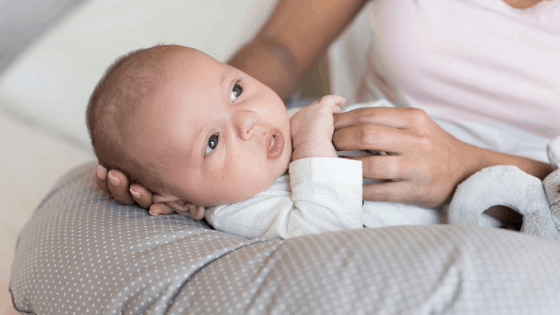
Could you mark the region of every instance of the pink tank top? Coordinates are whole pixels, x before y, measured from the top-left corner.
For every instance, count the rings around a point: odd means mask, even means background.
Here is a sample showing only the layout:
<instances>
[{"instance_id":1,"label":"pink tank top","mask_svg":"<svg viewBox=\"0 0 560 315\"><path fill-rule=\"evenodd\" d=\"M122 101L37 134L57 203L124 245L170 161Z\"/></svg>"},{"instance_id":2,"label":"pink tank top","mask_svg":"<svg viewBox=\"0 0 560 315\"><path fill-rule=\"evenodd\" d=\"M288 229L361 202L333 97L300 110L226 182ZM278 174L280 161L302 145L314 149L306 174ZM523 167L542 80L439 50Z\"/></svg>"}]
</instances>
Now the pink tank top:
<instances>
[{"instance_id":1,"label":"pink tank top","mask_svg":"<svg viewBox=\"0 0 560 315\"><path fill-rule=\"evenodd\" d=\"M369 86L371 91L382 92L386 98L400 106L412 106L424 108L430 114L451 120L500 121L512 124L542 136L549 137L560 136L560 0L544 1L531 8L523 10L514 9L499 0L377 0L371 7L370 17L373 34L372 48L368 56L368 69L362 83Z\"/></svg>"}]
</instances>

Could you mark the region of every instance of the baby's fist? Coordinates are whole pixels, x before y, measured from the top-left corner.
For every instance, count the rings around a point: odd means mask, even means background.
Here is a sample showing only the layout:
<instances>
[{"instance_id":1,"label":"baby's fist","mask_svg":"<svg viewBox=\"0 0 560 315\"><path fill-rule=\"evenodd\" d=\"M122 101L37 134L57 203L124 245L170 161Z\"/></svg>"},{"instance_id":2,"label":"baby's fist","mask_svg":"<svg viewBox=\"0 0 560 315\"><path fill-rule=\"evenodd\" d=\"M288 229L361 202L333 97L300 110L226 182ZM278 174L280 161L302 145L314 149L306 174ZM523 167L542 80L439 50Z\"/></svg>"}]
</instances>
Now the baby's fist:
<instances>
[{"instance_id":1,"label":"baby's fist","mask_svg":"<svg viewBox=\"0 0 560 315\"><path fill-rule=\"evenodd\" d=\"M334 123L333 114L341 111L340 106L345 103L345 99L337 95L329 95L316 102L303 108L293 115L291 119L291 134L293 142L294 152L293 160L306 157L316 157L325 156L336 157L336 152L332 144L332 138L334 131Z\"/></svg>"}]
</instances>

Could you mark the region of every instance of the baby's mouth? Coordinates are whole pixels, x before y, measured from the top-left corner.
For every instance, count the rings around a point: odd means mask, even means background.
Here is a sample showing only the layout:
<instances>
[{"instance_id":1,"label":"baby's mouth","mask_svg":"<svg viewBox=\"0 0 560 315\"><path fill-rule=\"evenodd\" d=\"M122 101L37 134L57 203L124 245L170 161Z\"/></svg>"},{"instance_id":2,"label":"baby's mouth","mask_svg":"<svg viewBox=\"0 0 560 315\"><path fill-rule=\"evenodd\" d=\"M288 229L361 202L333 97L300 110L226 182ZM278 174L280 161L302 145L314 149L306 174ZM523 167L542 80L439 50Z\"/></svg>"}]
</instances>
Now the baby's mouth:
<instances>
[{"instance_id":1,"label":"baby's mouth","mask_svg":"<svg viewBox=\"0 0 560 315\"><path fill-rule=\"evenodd\" d=\"M275 159L281 156L283 152L284 146L284 138L282 134L277 130L275 130L272 134L269 139L267 148L268 158L271 159Z\"/></svg>"}]
</instances>

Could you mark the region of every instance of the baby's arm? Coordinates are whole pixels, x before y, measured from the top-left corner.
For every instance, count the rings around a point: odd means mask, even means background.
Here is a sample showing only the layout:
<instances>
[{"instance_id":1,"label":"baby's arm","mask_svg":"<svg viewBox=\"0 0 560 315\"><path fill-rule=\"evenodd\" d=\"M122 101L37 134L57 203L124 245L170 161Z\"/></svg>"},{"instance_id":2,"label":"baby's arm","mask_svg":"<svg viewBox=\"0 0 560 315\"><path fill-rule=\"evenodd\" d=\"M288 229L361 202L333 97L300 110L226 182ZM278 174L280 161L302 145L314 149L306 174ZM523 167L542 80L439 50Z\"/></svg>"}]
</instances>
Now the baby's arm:
<instances>
[{"instance_id":1,"label":"baby's arm","mask_svg":"<svg viewBox=\"0 0 560 315\"><path fill-rule=\"evenodd\" d=\"M310 157L337 157L336 151L332 143L332 138L334 131L334 123L333 114L341 111L339 106L343 105L345 101L342 97L335 95L329 95L314 103L303 108L293 115L291 119L291 133L294 152L291 160L295 161L299 159Z\"/></svg>"},{"instance_id":2,"label":"baby's arm","mask_svg":"<svg viewBox=\"0 0 560 315\"><path fill-rule=\"evenodd\" d=\"M274 237L287 238L330 231L362 228L362 170L360 161L345 159L315 157L297 160L290 164L290 176L282 176L267 190L247 200L240 202L207 209L205 218L215 229L249 238L263 237L267 238Z\"/></svg>"}]
</instances>

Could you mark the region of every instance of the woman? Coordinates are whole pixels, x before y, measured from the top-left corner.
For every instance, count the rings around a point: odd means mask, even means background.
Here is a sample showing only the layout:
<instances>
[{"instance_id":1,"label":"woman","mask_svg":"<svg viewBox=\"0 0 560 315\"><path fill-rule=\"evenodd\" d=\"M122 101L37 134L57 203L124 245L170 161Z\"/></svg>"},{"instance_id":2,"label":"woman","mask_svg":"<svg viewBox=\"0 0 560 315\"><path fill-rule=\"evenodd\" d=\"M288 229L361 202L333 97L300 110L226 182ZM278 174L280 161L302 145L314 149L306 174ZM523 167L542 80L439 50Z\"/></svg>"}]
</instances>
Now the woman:
<instances>
[{"instance_id":1,"label":"woman","mask_svg":"<svg viewBox=\"0 0 560 315\"><path fill-rule=\"evenodd\" d=\"M559 1L525 0L415 1L378 1L371 13L374 30L372 50L364 81L375 84L386 96L402 108L364 108L336 116L333 142L338 150L379 150L394 153L387 156L362 157L364 177L388 181L364 186L364 198L368 200L404 202L434 208L447 202L458 184L481 168L501 164L515 165L526 172L542 179L553 169L549 164L527 158L485 149L462 142L442 129L424 111L408 106L418 106L444 119L467 118L477 122L494 121L513 124L524 130L537 130L538 136L551 138L560 134L554 123L560 116L560 9ZM268 20L255 38L232 57L229 63L273 88L282 97L286 98L294 83L304 75L366 4L364 0L280 0ZM161 203L142 187L129 184L127 176L115 170L108 171L100 167L97 172L96 180L99 187L112 195L118 202L126 204L137 203L155 213L172 213L171 209Z\"/></svg>"}]
</instances>

